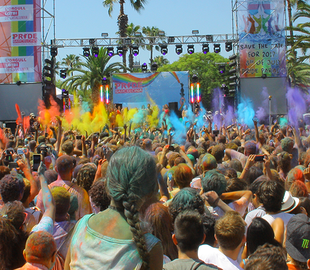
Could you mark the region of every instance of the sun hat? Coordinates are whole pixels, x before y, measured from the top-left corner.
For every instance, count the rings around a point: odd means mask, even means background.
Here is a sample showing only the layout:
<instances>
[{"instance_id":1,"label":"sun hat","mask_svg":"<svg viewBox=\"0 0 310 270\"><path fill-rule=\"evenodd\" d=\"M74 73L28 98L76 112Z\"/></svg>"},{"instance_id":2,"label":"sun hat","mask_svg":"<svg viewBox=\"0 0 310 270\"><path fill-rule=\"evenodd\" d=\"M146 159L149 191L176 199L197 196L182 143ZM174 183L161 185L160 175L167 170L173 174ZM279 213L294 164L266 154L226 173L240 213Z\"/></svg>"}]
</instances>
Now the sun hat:
<instances>
[{"instance_id":1,"label":"sun hat","mask_svg":"<svg viewBox=\"0 0 310 270\"><path fill-rule=\"evenodd\" d=\"M297 207L299 203L299 199L295 197L292 196L289 191L285 191L285 192L282 203L281 211L283 212L287 212L287 213L292 211L293 210Z\"/></svg>"}]
</instances>

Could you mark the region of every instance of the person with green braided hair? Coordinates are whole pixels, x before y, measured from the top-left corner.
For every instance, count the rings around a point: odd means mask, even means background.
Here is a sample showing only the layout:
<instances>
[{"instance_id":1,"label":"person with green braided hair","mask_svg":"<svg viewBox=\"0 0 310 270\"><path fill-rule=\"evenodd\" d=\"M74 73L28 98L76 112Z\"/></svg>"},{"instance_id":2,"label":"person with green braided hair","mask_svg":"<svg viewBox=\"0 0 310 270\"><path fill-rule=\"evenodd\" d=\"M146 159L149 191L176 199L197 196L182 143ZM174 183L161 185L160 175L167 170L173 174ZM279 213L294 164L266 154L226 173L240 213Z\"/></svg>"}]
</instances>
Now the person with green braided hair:
<instances>
[{"instance_id":1,"label":"person with green braided hair","mask_svg":"<svg viewBox=\"0 0 310 270\"><path fill-rule=\"evenodd\" d=\"M65 269L149 269L162 269L163 265L163 250L162 245L159 239L143 230L140 221L140 216L149 204L155 201L158 190L157 176L156 171L156 164L153 157L148 153L138 147L127 147L119 150L114 154L110 160L107 172L107 186L108 192L111 198L111 203L108 209L95 215L86 215L80 220L75 229L67 256L66 261Z\"/></svg>"}]
</instances>

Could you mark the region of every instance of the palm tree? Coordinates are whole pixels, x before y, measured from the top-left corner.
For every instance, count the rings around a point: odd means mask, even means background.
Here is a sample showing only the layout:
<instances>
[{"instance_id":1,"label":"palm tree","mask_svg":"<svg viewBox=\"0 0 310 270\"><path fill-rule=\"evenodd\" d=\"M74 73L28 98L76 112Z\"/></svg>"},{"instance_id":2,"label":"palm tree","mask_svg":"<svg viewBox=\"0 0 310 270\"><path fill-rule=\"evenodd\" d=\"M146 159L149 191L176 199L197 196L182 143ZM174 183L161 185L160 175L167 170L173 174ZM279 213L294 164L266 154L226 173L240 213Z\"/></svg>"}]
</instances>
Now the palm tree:
<instances>
[{"instance_id":1,"label":"palm tree","mask_svg":"<svg viewBox=\"0 0 310 270\"><path fill-rule=\"evenodd\" d=\"M61 65L65 65L67 68L68 69L72 69L74 67L78 67L79 69L80 65L79 67L80 61L80 57L73 54L68 54L70 55L66 55L66 58L63 58L61 64ZM73 75L73 73L70 74Z\"/></svg>"},{"instance_id":2,"label":"palm tree","mask_svg":"<svg viewBox=\"0 0 310 270\"><path fill-rule=\"evenodd\" d=\"M297 26L291 28L296 32L297 32L301 33L299 35L295 35L291 50L301 49L302 52L304 56L306 55L307 51L310 47L310 26L309 22L310 18L310 5L302 1L300 1L297 6L297 11L294 15L292 19L293 23L294 22L300 18L306 19L306 22L297 24ZM303 60L305 60L310 57L309 56Z\"/></svg>"},{"instance_id":3,"label":"palm tree","mask_svg":"<svg viewBox=\"0 0 310 270\"><path fill-rule=\"evenodd\" d=\"M287 59L287 76L291 87L297 87L307 93L310 85L310 65L304 62L306 56L297 58L297 53L292 51L288 54Z\"/></svg>"},{"instance_id":4,"label":"palm tree","mask_svg":"<svg viewBox=\"0 0 310 270\"><path fill-rule=\"evenodd\" d=\"M99 51L98 57L91 56L87 57L83 56L85 61L79 63L80 67L74 67L68 70L68 73L77 72L78 74L69 77L63 82L61 86L62 88L71 89L76 91L80 90L85 92L87 91L91 91L92 101L95 104L99 102L99 92L100 86L102 82L103 77L106 77L108 82L110 81L110 77L112 73L124 72L128 69L121 63L116 62L108 65L109 60L111 59L107 54L107 49L102 47L101 47Z\"/></svg>"},{"instance_id":5,"label":"palm tree","mask_svg":"<svg viewBox=\"0 0 310 270\"><path fill-rule=\"evenodd\" d=\"M127 35L126 31L128 24L128 17L124 12L124 8L125 0L104 0L103 3L104 7L108 7L108 13L111 18L111 16L114 6L114 4L119 3L120 5L120 13L118 17L118 21L119 33L120 37L126 37ZM130 2L132 6L135 10L139 12L140 10L144 8L144 4L146 3L146 0L130 0ZM123 63L125 67L126 65L126 50L124 50L123 59Z\"/></svg>"},{"instance_id":6,"label":"palm tree","mask_svg":"<svg viewBox=\"0 0 310 270\"><path fill-rule=\"evenodd\" d=\"M150 40L150 43L154 43L155 42L155 38L153 37L157 37L159 36L159 32L161 31L163 31L158 28L153 26L152 27L146 26L148 27L143 27L142 30L143 34ZM151 52L150 58L150 62L152 65L153 59L153 49L154 45L147 45L146 48L148 50ZM157 45L155 45L155 48L158 52L159 50L159 46Z\"/></svg>"},{"instance_id":7,"label":"palm tree","mask_svg":"<svg viewBox=\"0 0 310 270\"><path fill-rule=\"evenodd\" d=\"M80 61L80 57L73 54L70 54L65 56L67 57L62 59L62 63L61 64L65 65L69 68L72 69L74 67L78 66Z\"/></svg>"},{"instance_id":8,"label":"palm tree","mask_svg":"<svg viewBox=\"0 0 310 270\"><path fill-rule=\"evenodd\" d=\"M300 0L286 0L287 4L288 16L289 22L289 26L288 28L290 32L290 39L289 43L292 47L294 42L293 26L292 9L292 8L300 3L304 3L304 1Z\"/></svg>"},{"instance_id":9,"label":"palm tree","mask_svg":"<svg viewBox=\"0 0 310 270\"><path fill-rule=\"evenodd\" d=\"M154 58L153 62L156 62L158 66L158 68L163 66L169 64L169 60L168 59L163 57L164 56L158 56Z\"/></svg>"}]
</instances>

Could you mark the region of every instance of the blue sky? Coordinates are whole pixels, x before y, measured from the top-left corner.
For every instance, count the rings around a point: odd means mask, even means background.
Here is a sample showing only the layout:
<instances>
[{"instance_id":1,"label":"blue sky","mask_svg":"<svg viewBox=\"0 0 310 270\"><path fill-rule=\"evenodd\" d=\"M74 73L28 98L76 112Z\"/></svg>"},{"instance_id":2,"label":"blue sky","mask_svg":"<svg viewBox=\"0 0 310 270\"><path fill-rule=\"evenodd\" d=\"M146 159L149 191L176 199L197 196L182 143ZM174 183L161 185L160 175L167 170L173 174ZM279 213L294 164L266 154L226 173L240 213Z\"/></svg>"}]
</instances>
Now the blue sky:
<instances>
[{"instance_id":1,"label":"blue sky","mask_svg":"<svg viewBox=\"0 0 310 270\"><path fill-rule=\"evenodd\" d=\"M180 35L191 35L192 30L199 30L199 34L203 35L214 34L232 34L232 13L231 0L193 0L189 1L181 0L150 0L145 4L145 8L139 13L135 11L127 0L125 4L125 12L128 16L129 22L135 25L146 26L154 26L165 31L167 36ZM115 33L118 31L117 22L117 17L119 14L119 4L116 4L111 18L108 14L107 9L103 7L102 1L98 0L80 1L82 0L62 0L56 2L56 38L67 38L71 39L88 38L100 38L102 32L107 32L110 37L117 37ZM82 48L61 48L58 51L58 62L68 54L82 54ZM174 46L168 46L169 52L165 57L171 62L176 61L178 57L175 52ZM140 51L140 54L135 59L135 61L148 62L150 56L148 51ZM228 57L232 52L226 54L223 43L221 55ZM114 56L113 61L121 61L120 56ZM201 46L196 44L195 51L201 51ZM46 9L51 11L51 7L47 3ZM161 55L156 50L154 56ZM213 50L212 45L209 49Z\"/></svg>"}]
</instances>

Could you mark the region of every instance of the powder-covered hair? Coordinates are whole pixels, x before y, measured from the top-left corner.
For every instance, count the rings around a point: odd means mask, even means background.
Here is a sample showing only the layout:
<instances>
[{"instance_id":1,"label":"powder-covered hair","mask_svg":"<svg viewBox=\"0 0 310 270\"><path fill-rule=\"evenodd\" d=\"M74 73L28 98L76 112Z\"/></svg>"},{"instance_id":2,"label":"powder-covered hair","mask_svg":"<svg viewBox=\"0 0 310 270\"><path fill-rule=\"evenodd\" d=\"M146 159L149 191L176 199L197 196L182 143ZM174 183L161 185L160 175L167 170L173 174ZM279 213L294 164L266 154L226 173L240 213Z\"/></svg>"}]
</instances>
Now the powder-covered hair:
<instances>
[{"instance_id":1,"label":"powder-covered hair","mask_svg":"<svg viewBox=\"0 0 310 270\"><path fill-rule=\"evenodd\" d=\"M141 229L139 217L139 209L145 198L157 191L158 187L156 176L156 164L154 159L151 155L140 148L135 146L131 147L122 148L113 155L109 163L107 174L107 185L110 196L112 197L118 207L123 207L125 216L129 225L140 256L142 260L142 265L143 269L149 269L149 254L147 250L145 238L142 230Z\"/></svg>"},{"instance_id":2,"label":"powder-covered hair","mask_svg":"<svg viewBox=\"0 0 310 270\"><path fill-rule=\"evenodd\" d=\"M25 247L25 250L27 261L34 263L39 263L46 260L50 259L55 253L56 251L56 244L54 239L52 235L47 232L43 231L38 231L40 232L35 232L31 234L27 240Z\"/></svg>"},{"instance_id":3,"label":"powder-covered hair","mask_svg":"<svg viewBox=\"0 0 310 270\"><path fill-rule=\"evenodd\" d=\"M185 210L197 210L201 215L205 213L204 202L200 195L199 194L196 189L190 188L183 188L174 197L169 205L169 212L171 216L172 220L172 222L174 222L179 213Z\"/></svg>"}]
</instances>

